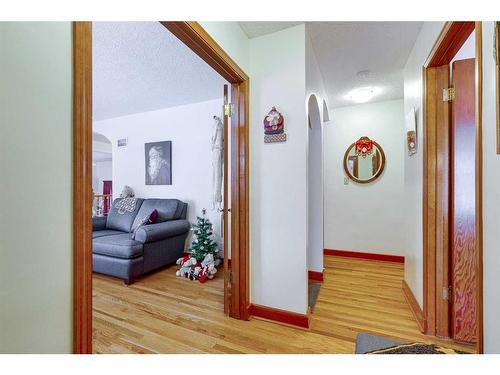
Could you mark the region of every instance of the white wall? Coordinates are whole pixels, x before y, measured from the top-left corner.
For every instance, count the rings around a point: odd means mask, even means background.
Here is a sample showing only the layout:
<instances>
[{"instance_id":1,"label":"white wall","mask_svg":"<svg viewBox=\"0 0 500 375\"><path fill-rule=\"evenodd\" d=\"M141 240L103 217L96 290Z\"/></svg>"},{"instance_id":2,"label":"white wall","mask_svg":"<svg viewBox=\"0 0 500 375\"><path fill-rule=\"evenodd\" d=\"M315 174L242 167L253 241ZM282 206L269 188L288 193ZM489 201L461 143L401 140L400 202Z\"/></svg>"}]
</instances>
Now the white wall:
<instances>
[{"instance_id":1,"label":"white wall","mask_svg":"<svg viewBox=\"0 0 500 375\"><path fill-rule=\"evenodd\" d=\"M110 142L104 142L93 140L92 145L92 151L95 152L106 153L110 154L112 151L112 147Z\"/></svg>"},{"instance_id":2,"label":"white wall","mask_svg":"<svg viewBox=\"0 0 500 375\"><path fill-rule=\"evenodd\" d=\"M323 151L323 102L326 98L323 79L318 65L310 37L306 27L305 49L306 53L306 68L305 72L306 82L306 102L308 115L308 119L311 123L312 127L308 129L308 149L307 153L308 163L307 177L308 185L308 220L307 243L307 262L309 271L323 272L324 227ZM317 114L314 110L317 105Z\"/></svg>"},{"instance_id":3,"label":"white wall","mask_svg":"<svg viewBox=\"0 0 500 375\"><path fill-rule=\"evenodd\" d=\"M124 185L128 185L133 188L137 197L146 198L176 198L188 203L188 220L196 224L196 217L200 216L203 208L207 208L207 216L212 222L217 233L220 233L220 214L215 210L211 210L212 178L212 162L211 139L214 128L213 115L221 116L222 107L222 97L221 99L163 109L94 122L94 130L104 135L111 140L113 149L112 171L113 179L113 194L114 198L118 197ZM172 141L172 185L145 185L145 142ZM117 148L117 139L128 138L128 146L121 148Z\"/></svg>"},{"instance_id":4,"label":"white wall","mask_svg":"<svg viewBox=\"0 0 500 375\"><path fill-rule=\"evenodd\" d=\"M500 179L499 175L500 167L500 155L496 155L496 127L495 112L496 108L495 97L495 66L493 58L493 48L494 22L483 22L483 119L482 123L483 129L483 251L483 272L484 292L483 296L484 318L484 347L486 353L500 353L500 323L498 318L500 314L500 285L499 281L500 267L500 254L499 250L500 236L499 226L500 210Z\"/></svg>"},{"instance_id":5,"label":"white wall","mask_svg":"<svg viewBox=\"0 0 500 375\"><path fill-rule=\"evenodd\" d=\"M246 74L250 73L249 61L250 57L250 42L248 38L237 22L231 22L227 21L221 22L199 22L200 24L210 35L239 66L240 68L244 70Z\"/></svg>"},{"instance_id":6,"label":"white wall","mask_svg":"<svg viewBox=\"0 0 500 375\"><path fill-rule=\"evenodd\" d=\"M107 181L112 180L112 160L107 161L93 161L93 190L95 194L103 194L103 181ZM114 185L113 190L114 192Z\"/></svg>"},{"instance_id":7,"label":"white wall","mask_svg":"<svg viewBox=\"0 0 500 375\"><path fill-rule=\"evenodd\" d=\"M325 248L406 256L405 241L407 234L404 219L406 215L405 206L403 165L405 140L403 104L403 100L390 101L336 108L330 112L331 121L325 126L324 133L325 193ZM378 179L368 184L357 184L351 181L348 185L344 185L345 173L343 167L343 159L346 149L362 136L367 136L380 144L384 151L386 159L385 169Z\"/></svg>"},{"instance_id":8,"label":"white wall","mask_svg":"<svg viewBox=\"0 0 500 375\"><path fill-rule=\"evenodd\" d=\"M469 36L460 49L453 58L451 63L455 62L454 61L472 58L476 57L475 56L475 46L476 48L475 42L476 34L474 30Z\"/></svg>"},{"instance_id":9,"label":"white wall","mask_svg":"<svg viewBox=\"0 0 500 375\"><path fill-rule=\"evenodd\" d=\"M405 261L405 279L421 307L423 307L423 224L422 213L423 143L423 115L422 68L445 22L424 22L404 69L404 113L408 113L411 109L415 107L417 123L417 153L411 157L405 151L404 163L405 202L406 218L406 230L405 247L407 251Z\"/></svg>"},{"instance_id":10,"label":"white wall","mask_svg":"<svg viewBox=\"0 0 500 375\"><path fill-rule=\"evenodd\" d=\"M500 326L498 319L500 308L498 275L500 271L500 256L498 250L500 235L498 229L498 217L500 217L500 194L498 172L500 168L500 156L496 155L495 100L495 78L493 54L493 36L494 26L493 22L483 22L483 183L483 275L484 293L483 297L484 315L484 347L486 353L500 353ZM422 200L422 150L420 149L416 158L405 157L405 181L408 200L412 203L409 207L408 226L414 226L416 230L412 236L408 236L407 247L412 257L407 257L405 268L405 279L422 307L423 297L422 224ZM420 148L422 142L422 107L422 67L444 23L439 23L425 23L410 56L405 68L405 111L414 106L417 110L417 120L419 143Z\"/></svg>"},{"instance_id":11,"label":"white wall","mask_svg":"<svg viewBox=\"0 0 500 375\"><path fill-rule=\"evenodd\" d=\"M319 107L316 96L311 95L308 106L308 125L307 180L307 203L308 213L307 222L308 226L307 233L307 262L308 270L318 272L323 272L324 226L323 173L323 127Z\"/></svg>"},{"instance_id":12,"label":"white wall","mask_svg":"<svg viewBox=\"0 0 500 375\"><path fill-rule=\"evenodd\" d=\"M0 212L0 353L68 353L72 351L72 110L72 35L70 22L0 23L0 117L1 128L0 143L0 195L4 198Z\"/></svg>"},{"instance_id":13,"label":"white wall","mask_svg":"<svg viewBox=\"0 0 500 375\"><path fill-rule=\"evenodd\" d=\"M250 262L251 302L276 308L302 313L307 312L307 275L306 252L307 212L307 183L306 179L307 157L307 133L305 103L305 29L304 24L278 32L250 40L250 101L251 105L250 146L250 207L251 253ZM276 106L285 118L285 130L289 139L284 143L264 144L263 119L272 106ZM280 58L270 58L270 50L273 56Z\"/></svg>"}]
</instances>

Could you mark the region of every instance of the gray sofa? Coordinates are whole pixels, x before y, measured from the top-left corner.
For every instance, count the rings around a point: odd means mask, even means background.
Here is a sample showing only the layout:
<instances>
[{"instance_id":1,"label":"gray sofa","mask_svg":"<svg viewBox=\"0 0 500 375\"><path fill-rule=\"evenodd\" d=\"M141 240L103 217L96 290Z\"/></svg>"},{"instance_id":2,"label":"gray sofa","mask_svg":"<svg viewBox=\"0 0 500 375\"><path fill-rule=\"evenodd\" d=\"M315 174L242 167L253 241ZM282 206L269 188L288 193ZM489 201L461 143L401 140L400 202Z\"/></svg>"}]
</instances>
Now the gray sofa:
<instances>
[{"instance_id":1,"label":"gray sofa","mask_svg":"<svg viewBox=\"0 0 500 375\"><path fill-rule=\"evenodd\" d=\"M107 217L99 217L93 218L93 271L123 279L127 285L133 282L137 277L174 262L183 255L186 239L190 229L190 225L186 218L188 204L176 199L143 199L137 198L134 205L129 206L127 210L119 209L121 198L114 201ZM154 224L140 226L133 234L133 229L140 223L143 218L151 213L155 208L159 214Z\"/></svg>"}]
</instances>

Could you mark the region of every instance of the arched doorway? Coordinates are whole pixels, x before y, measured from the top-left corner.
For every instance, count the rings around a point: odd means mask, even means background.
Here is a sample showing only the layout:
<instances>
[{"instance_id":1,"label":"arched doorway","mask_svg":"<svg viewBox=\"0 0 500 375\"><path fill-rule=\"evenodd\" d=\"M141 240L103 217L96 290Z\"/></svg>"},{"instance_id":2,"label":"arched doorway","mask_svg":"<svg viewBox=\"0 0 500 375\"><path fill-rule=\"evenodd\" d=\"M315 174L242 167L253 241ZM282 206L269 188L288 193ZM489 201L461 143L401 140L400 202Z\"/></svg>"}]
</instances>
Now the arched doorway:
<instances>
[{"instance_id":1,"label":"arched doorway","mask_svg":"<svg viewBox=\"0 0 500 375\"><path fill-rule=\"evenodd\" d=\"M311 279L322 279L323 267L323 140L321 115L317 97L314 94L309 97L307 106L308 114L308 171L307 175L308 183L308 223L307 256L309 275Z\"/></svg>"},{"instance_id":2,"label":"arched doorway","mask_svg":"<svg viewBox=\"0 0 500 375\"><path fill-rule=\"evenodd\" d=\"M92 175L93 205L93 216L104 216L108 213L112 199L113 188L112 183L112 143L107 137L102 134L93 131L92 136Z\"/></svg>"}]
</instances>

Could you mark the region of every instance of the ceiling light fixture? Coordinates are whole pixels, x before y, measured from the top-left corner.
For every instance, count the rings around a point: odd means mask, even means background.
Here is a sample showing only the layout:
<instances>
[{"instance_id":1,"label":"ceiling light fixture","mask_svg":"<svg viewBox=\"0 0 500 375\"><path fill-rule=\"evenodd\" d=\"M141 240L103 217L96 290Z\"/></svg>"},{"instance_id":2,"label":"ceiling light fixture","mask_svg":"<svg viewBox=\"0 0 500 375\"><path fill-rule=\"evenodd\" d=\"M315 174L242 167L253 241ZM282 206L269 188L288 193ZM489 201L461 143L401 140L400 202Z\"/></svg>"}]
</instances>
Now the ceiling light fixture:
<instances>
[{"instance_id":1,"label":"ceiling light fixture","mask_svg":"<svg viewBox=\"0 0 500 375\"><path fill-rule=\"evenodd\" d=\"M357 103L365 103L369 101L376 95L377 91L375 88L369 87L362 87L364 88L360 88L352 90L347 96L349 99Z\"/></svg>"}]
</instances>

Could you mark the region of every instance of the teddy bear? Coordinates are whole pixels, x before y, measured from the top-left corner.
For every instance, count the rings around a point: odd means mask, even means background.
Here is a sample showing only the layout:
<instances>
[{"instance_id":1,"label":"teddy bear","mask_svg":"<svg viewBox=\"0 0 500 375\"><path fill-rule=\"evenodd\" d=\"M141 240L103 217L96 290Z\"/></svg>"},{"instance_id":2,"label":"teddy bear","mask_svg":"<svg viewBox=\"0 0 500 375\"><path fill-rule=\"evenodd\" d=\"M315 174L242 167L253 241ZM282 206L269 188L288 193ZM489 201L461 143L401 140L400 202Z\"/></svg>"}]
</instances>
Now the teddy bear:
<instances>
[{"instance_id":1,"label":"teddy bear","mask_svg":"<svg viewBox=\"0 0 500 375\"><path fill-rule=\"evenodd\" d=\"M200 283L204 283L207 279L213 279L217 271L216 266L216 261L213 256L212 254L207 254L201 264L201 270L198 274L197 276Z\"/></svg>"},{"instance_id":2,"label":"teddy bear","mask_svg":"<svg viewBox=\"0 0 500 375\"><path fill-rule=\"evenodd\" d=\"M194 279L193 278L192 272L193 274L192 266L195 266L197 263L196 259L186 255L185 257L179 258L176 262L176 264L180 265L180 269L176 271L176 276L181 277L185 277L190 279Z\"/></svg>"}]
</instances>

